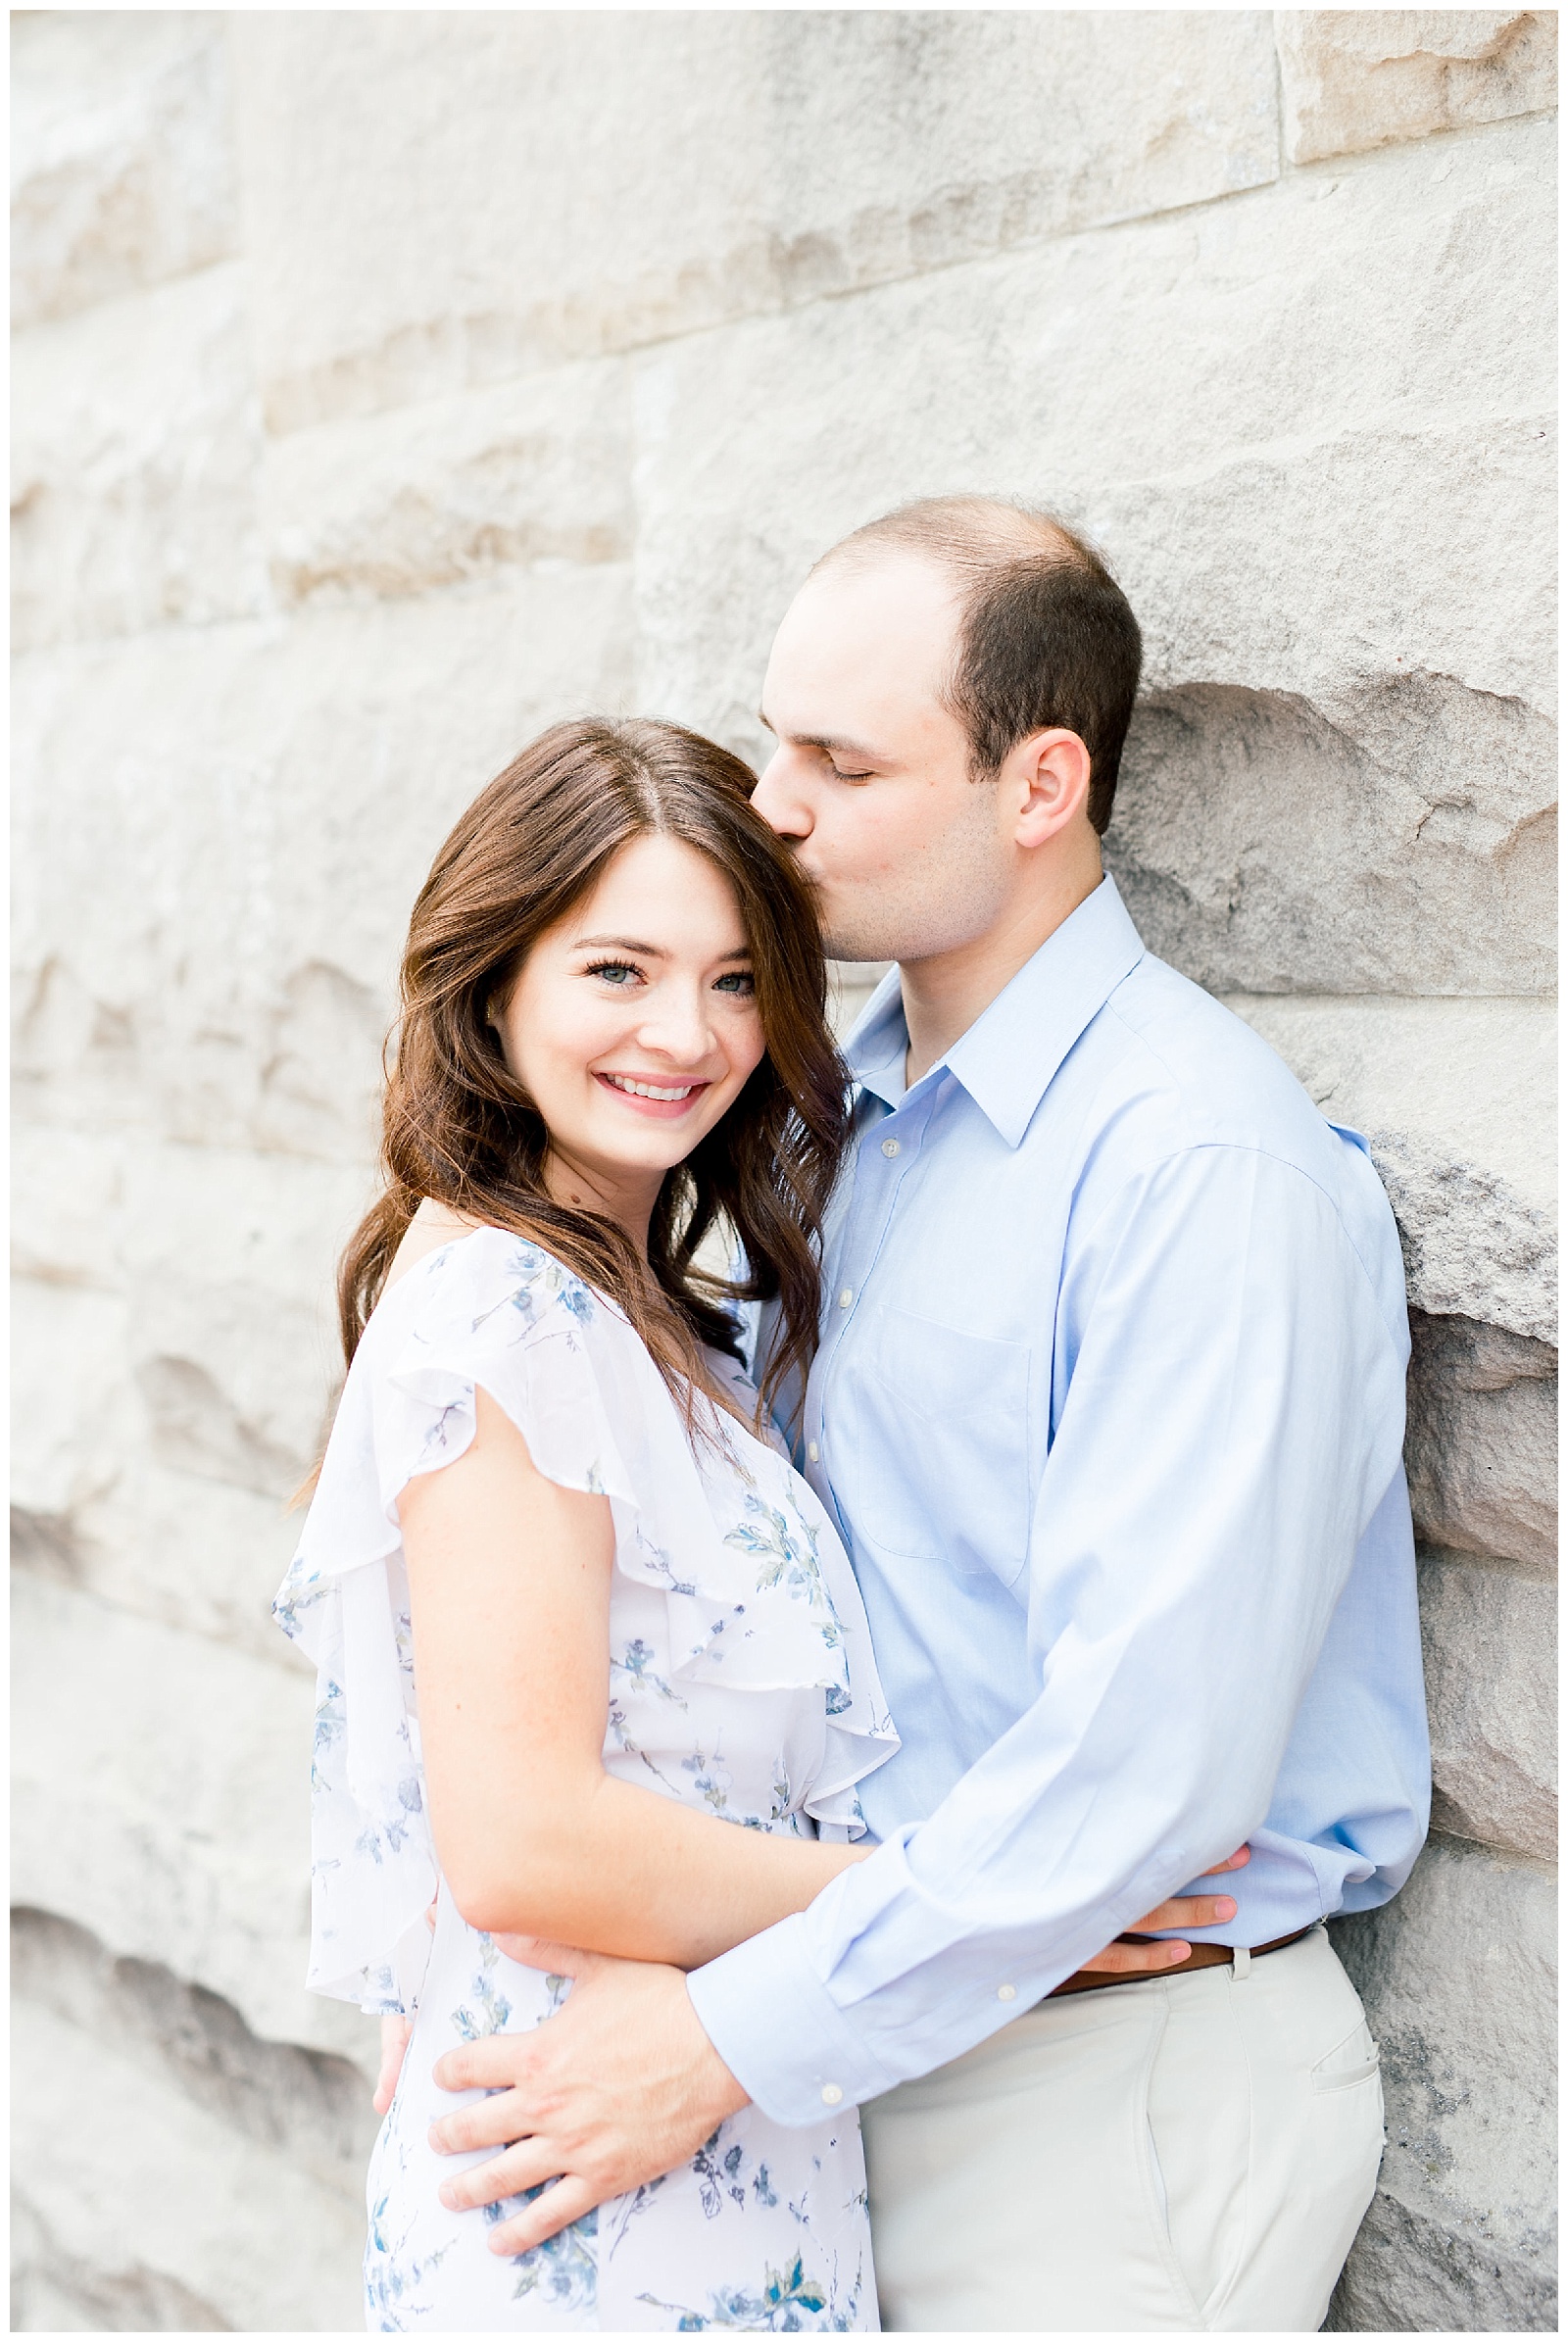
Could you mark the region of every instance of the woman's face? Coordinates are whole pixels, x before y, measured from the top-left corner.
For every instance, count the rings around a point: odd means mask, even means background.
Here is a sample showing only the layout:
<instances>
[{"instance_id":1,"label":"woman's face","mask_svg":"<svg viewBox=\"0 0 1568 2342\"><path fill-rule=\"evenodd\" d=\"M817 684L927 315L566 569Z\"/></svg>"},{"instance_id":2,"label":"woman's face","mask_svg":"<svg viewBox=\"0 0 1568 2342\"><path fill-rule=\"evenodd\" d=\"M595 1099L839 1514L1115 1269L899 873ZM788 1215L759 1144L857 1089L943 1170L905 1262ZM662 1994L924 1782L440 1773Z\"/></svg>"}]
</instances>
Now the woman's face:
<instances>
[{"instance_id":1,"label":"woman's face","mask_svg":"<svg viewBox=\"0 0 1568 2342\"><path fill-rule=\"evenodd\" d=\"M549 1130L557 1194L636 1220L641 1231L664 1174L689 1154L731 1105L765 1051L754 994L751 957L734 890L714 862L681 841L652 835L630 842L611 861L594 890L568 917L539 938L507 996L490 1006L508 1066L532 1097Z\"/></svg>"}]
</instances>

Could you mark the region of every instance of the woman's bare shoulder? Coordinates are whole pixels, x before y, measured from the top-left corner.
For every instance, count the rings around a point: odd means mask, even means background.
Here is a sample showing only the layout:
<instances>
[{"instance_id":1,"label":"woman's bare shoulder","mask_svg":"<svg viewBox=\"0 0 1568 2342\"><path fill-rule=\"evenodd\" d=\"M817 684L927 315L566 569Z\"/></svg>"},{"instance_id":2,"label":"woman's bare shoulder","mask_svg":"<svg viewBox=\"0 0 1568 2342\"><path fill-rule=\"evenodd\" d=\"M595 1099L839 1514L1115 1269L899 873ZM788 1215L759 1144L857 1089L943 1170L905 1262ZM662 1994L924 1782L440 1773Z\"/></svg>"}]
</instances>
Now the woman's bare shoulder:
<instances>
[{"instance_id":1,"label":"woman's bare shoulder","mask_svg":"<svg viewBox=\"0 0 1568 2342\"><path fill-rule=\"evenodd\" d=\"M457 1238L470 1233L487 1224L456 1211L435 1199L427 1197L421 1200L404 1236L387 1276L383 1291L388 1291L426 1256Z\"/></svg>"}]
</instances>

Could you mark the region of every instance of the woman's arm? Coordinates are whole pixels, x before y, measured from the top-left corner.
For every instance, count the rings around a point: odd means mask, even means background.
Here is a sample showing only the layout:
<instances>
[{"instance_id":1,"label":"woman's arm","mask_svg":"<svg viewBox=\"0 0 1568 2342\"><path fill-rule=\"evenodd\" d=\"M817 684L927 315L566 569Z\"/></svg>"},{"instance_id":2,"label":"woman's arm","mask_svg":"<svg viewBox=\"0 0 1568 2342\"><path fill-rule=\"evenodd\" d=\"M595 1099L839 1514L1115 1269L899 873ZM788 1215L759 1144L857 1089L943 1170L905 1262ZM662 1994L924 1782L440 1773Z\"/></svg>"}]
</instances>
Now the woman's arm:
<instances>
[{"instance_id":1,"label":"woman's arm","mask_svg":"<svg viewBox=\"0 0 1568 2342\"><path fill-rule=\"evenodd\" d=\"M422 1751L437 1857L460 1911L484 1931L533 1934L598 1951L693 1969L805 1906L861 1851L737 1828L606 1774L601 1760L608 1713L610 1590L613 1543L609 1499L565 1489L536 1471L521 1434L481 1388L474 1441L458 1461L409 1482L398 1500L409 1578Z\"/></svg>"}]
</instances>

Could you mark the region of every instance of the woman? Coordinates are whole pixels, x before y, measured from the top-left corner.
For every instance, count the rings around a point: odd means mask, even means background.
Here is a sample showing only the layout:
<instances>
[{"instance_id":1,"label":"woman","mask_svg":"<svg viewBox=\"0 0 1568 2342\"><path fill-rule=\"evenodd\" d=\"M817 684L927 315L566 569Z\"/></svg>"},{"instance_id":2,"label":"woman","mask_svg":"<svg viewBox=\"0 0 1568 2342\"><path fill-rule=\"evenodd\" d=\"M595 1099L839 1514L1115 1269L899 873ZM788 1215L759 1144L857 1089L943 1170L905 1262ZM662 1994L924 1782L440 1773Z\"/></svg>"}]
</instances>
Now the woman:
<instances>
[{"instance_id":1,"label":"woman","mask_svg":"<svg viewBox=\"0 0 1568 2342\"><path fill-rule=\"evenodd\" d=\"M785 849L749 809L750 773L723 751L668 724L577 722L548 731L483 793L445 844L415 908L403 972L403 1012L385 1107L385 1192L348 1246L339 1283L349 1376L304 1535L275 1614L318 1662L311 1984L378 2012L413 2012L413 2033L368 2177L368 2318L371 2328L871 2330L877 2325L858 2123L850 2110L809 2130L783 2130L752 2108L726 2122L690 2165L514 2259L487 2250L484 2219L445 2208L427 2125L455 2103L430 2078L435 2059L460 2039L547 2020L566 1985L510 1960L495 1937L512 1931L691 1968L804 1906L866 1846L854 1783L895 1751L854 1578L826 1516L767 1427L769 1400L808 1364L818 1314L814 1242L846 1136L844 1077L824 1022L824 970L811 901ZM757 1391L745 1379L725 1300L774 1299L780 1332ZM702 1241L721 1223L740 1241L749 1281L726 1286L695 1265Z\"/></svg>"},{"instance_id":2,"label":"woman","mask_svg":"<svg viewBox=\"0 0 1568 2342\"><path fill-rule=\"evenodd\" d=\"M480 797L440 854L411 923L397 1061L386 1099L386 1192L347 1249L341 1288L351 1373L279 1617L318 1665L313 1984L383 2010L418 2004L415 2029L372 2170L368 2286L374 2326L675 2328L683 2319L757 2324L792 2300L800 2325L875 2326L857 2123L787 2133L754 2114L727 2124L695 2167L514 2263L487 2253L483 2221L444 2210L424 2133L439 2106L429 2068L457 2039L548 2017L562 1986L505 1959L489 1931L507 1928L692 1966L805 1904L850 1859L856 1780L894 1749L852 1577L819 1506L763 1438L716 1289L692 1256L721 1213L745 1244L756 1293L779 1297L786 1331L766 1391L809 1352L816 1300L811 1242L842 1141L843 1081L823 1020L823 968L805 884L746 802L751 778L735 758L669 726L577 724L548 732ZM474 1226L454 1240L412 1223L427 1198Z\"/></svg>"}]
</instances>

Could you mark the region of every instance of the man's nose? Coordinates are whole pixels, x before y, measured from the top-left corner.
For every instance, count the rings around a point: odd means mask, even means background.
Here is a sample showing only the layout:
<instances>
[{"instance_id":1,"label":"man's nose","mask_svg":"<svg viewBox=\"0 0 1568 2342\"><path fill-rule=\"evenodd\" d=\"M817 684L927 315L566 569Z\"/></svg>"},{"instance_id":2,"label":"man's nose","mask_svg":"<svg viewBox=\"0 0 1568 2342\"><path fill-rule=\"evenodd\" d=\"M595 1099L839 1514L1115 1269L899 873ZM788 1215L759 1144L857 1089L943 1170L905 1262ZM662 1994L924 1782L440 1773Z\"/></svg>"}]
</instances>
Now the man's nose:
<instances>
[{"instance_id":1,"label":"man's nose","mask_svg":"<svg viewBox=\"0 0 1568 2342\"><path fill-rule=\"evenodd\" d=\"M753 806L780 836L803 839L809 834L813 825L805 792L796 786L792 770L793 760L787 746L780 744L764 767L752 796Z\"/></svg>"}]
</instances>

